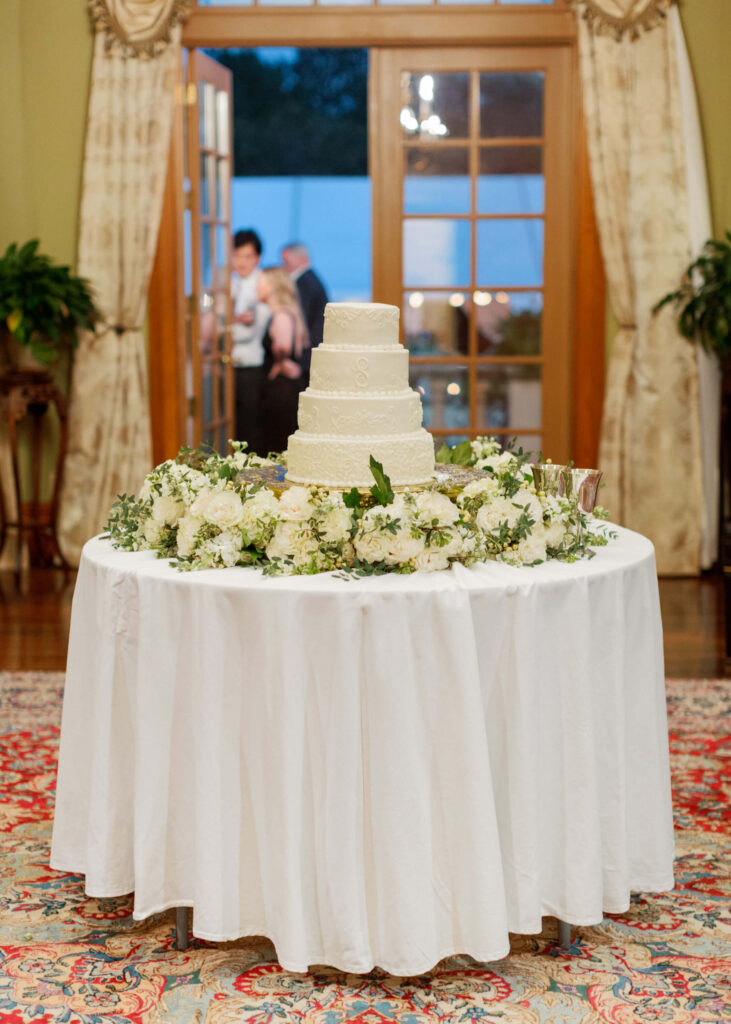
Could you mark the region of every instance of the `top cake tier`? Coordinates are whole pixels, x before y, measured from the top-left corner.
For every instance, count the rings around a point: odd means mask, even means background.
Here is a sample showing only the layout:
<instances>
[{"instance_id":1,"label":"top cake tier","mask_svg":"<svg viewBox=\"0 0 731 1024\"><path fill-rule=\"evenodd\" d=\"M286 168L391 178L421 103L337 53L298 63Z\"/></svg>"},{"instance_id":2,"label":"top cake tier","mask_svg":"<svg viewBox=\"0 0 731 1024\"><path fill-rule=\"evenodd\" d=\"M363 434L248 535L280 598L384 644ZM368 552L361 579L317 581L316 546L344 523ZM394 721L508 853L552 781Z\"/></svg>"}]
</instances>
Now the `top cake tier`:
<instances>
[{"instance_id":1,"label":"top cake tier","mask_svg":"<svg viewBox=\"0 0 731 1024\"><path fill-rule=\"evenodd\" d=\"M325 311L323 342L326 346L336 348L391 348L399 345L399 310L396 306L379 303L340 302L328 304Z\"/></svg>"}]
</instances>

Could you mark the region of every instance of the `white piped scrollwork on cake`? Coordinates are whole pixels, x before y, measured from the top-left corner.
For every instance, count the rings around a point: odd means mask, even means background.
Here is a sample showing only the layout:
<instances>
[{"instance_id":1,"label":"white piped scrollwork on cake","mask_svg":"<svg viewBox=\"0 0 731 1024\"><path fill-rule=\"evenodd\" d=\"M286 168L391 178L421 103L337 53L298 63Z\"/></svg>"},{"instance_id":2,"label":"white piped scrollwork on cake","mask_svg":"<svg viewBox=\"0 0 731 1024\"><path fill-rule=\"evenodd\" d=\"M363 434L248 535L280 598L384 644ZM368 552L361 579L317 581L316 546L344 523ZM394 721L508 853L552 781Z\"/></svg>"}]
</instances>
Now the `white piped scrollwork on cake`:
<instances>
[{"instance_id":1,"label":"white piped scrollwork on cake","mask_svg":"<svg viewBox=\"0 0 731 1024\"><path fill-rule=\"evenodd\" d=\"M398 341L399 309L394 306L376 303L329 303L325 312L323 343L312 351L310 386L299 396L298 429L289 439L287 452L288 480L302 484L319 484L337 488L370 487L373 481L369 464L371 455L382 464L394 487L414 486L429 482L434 473L434 451L432 437L422 427L421 397L408 385L408 353Z\"/></svg>"}]
</instances>

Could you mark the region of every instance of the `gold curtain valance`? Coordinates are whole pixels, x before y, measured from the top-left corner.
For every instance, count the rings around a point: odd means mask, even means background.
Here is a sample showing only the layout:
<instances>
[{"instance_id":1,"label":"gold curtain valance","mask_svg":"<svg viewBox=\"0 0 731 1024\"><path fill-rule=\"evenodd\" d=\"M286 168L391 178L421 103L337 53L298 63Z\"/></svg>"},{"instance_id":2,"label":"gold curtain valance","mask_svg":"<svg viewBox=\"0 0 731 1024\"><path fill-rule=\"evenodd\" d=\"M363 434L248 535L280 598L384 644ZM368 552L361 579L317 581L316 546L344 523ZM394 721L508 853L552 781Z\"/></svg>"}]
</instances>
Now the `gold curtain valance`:
<instances>
[{"instance_id":1,"label":"gold curtain valance","mask_svg":"<svg viewBox=\"0 0 731 1024\"><path fill-rule=\"evenodd\" d=\"M172 30L176 25L185 21L194 4L194 0L89 0L90 15L96 30L104 34L106 51L115 51L131 57L155 57L170 43Z\"/></svg>"},{"instance_id":2,"label":"gold curtain valance","mask_svg":"<svg viewBox=\"0 0 731 1024\"><path fill-rule=\"evenodd\" d=\"M612 33L619 39L627 32L631 38L637 38L641 31L651 29L665 19L668 8L678 0L570 0L577 11L587 22L593 34Z\"/></svg>"}]
</instances>

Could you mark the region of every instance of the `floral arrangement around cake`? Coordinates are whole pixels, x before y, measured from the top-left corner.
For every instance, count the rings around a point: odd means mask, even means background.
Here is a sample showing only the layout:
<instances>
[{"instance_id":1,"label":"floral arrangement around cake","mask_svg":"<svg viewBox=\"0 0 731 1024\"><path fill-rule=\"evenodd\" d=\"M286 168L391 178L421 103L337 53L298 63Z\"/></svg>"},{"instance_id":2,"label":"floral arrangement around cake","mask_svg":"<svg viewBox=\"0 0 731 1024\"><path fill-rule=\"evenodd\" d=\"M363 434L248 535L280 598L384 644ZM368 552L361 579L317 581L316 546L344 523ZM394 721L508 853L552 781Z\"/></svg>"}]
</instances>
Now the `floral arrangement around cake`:
<instances>
[{"instance_id":1,"label":"floral arrangement around cake","mask_svg":"<svg viewBox=\"0 0 731 1024\"><path fill-rule=\"evenodd\" d=\"M177 458L158 465L146 478L138 496L120 495L111 509L107 529L113 546L130 551L152 550L182 570L261 565L265 574L311 574L338 570L352 576L448 569L455 561L467 566L493 559L513 565L535 565L551 558L569 561L592 555L591 546L605 545L612 535L598 520L607 517L603 509L595 509L593 518L587 517L574 502L537 492L528 460L522 449L502 451L496 438L481 437L438 452L437 462L450 462L484 471L456 492L445 483L395 493L380 464L370 459L375 483L368 494L353 488L349 493L320 487L293 486L281 491L256 478L260 469L277 465L278 459L265 460L247 453L242 443L231 441L232 456L182 449Z\"/></svg>"}]
</instances>

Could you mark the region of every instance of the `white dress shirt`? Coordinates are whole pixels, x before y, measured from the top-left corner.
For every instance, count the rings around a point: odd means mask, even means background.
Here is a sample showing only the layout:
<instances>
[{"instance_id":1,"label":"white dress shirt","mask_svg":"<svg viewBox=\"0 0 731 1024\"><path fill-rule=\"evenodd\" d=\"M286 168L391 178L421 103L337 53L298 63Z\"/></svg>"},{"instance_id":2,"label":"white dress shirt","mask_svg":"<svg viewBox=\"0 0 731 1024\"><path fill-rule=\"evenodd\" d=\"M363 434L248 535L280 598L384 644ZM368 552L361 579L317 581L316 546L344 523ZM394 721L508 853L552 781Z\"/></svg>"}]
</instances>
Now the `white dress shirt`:
<instances>
[{"instance_id":1,"label":"white dress shirt","mask_svg":"<svg viewBox=\"0 0 731 1024\"><path fill-rule=\"evenodd\" d=\"M257 296L257 285L261 270L257 268L244 278L234 274L231 287L234 315L238 315L248 310L254 311L255 319L251 325L237 323L233 324L233 333L232 362L235 367L254 367L262 365L264 358L263 341L271 315L271 311L266 303L259 302Z\"/></svg>"}]
</instances>

